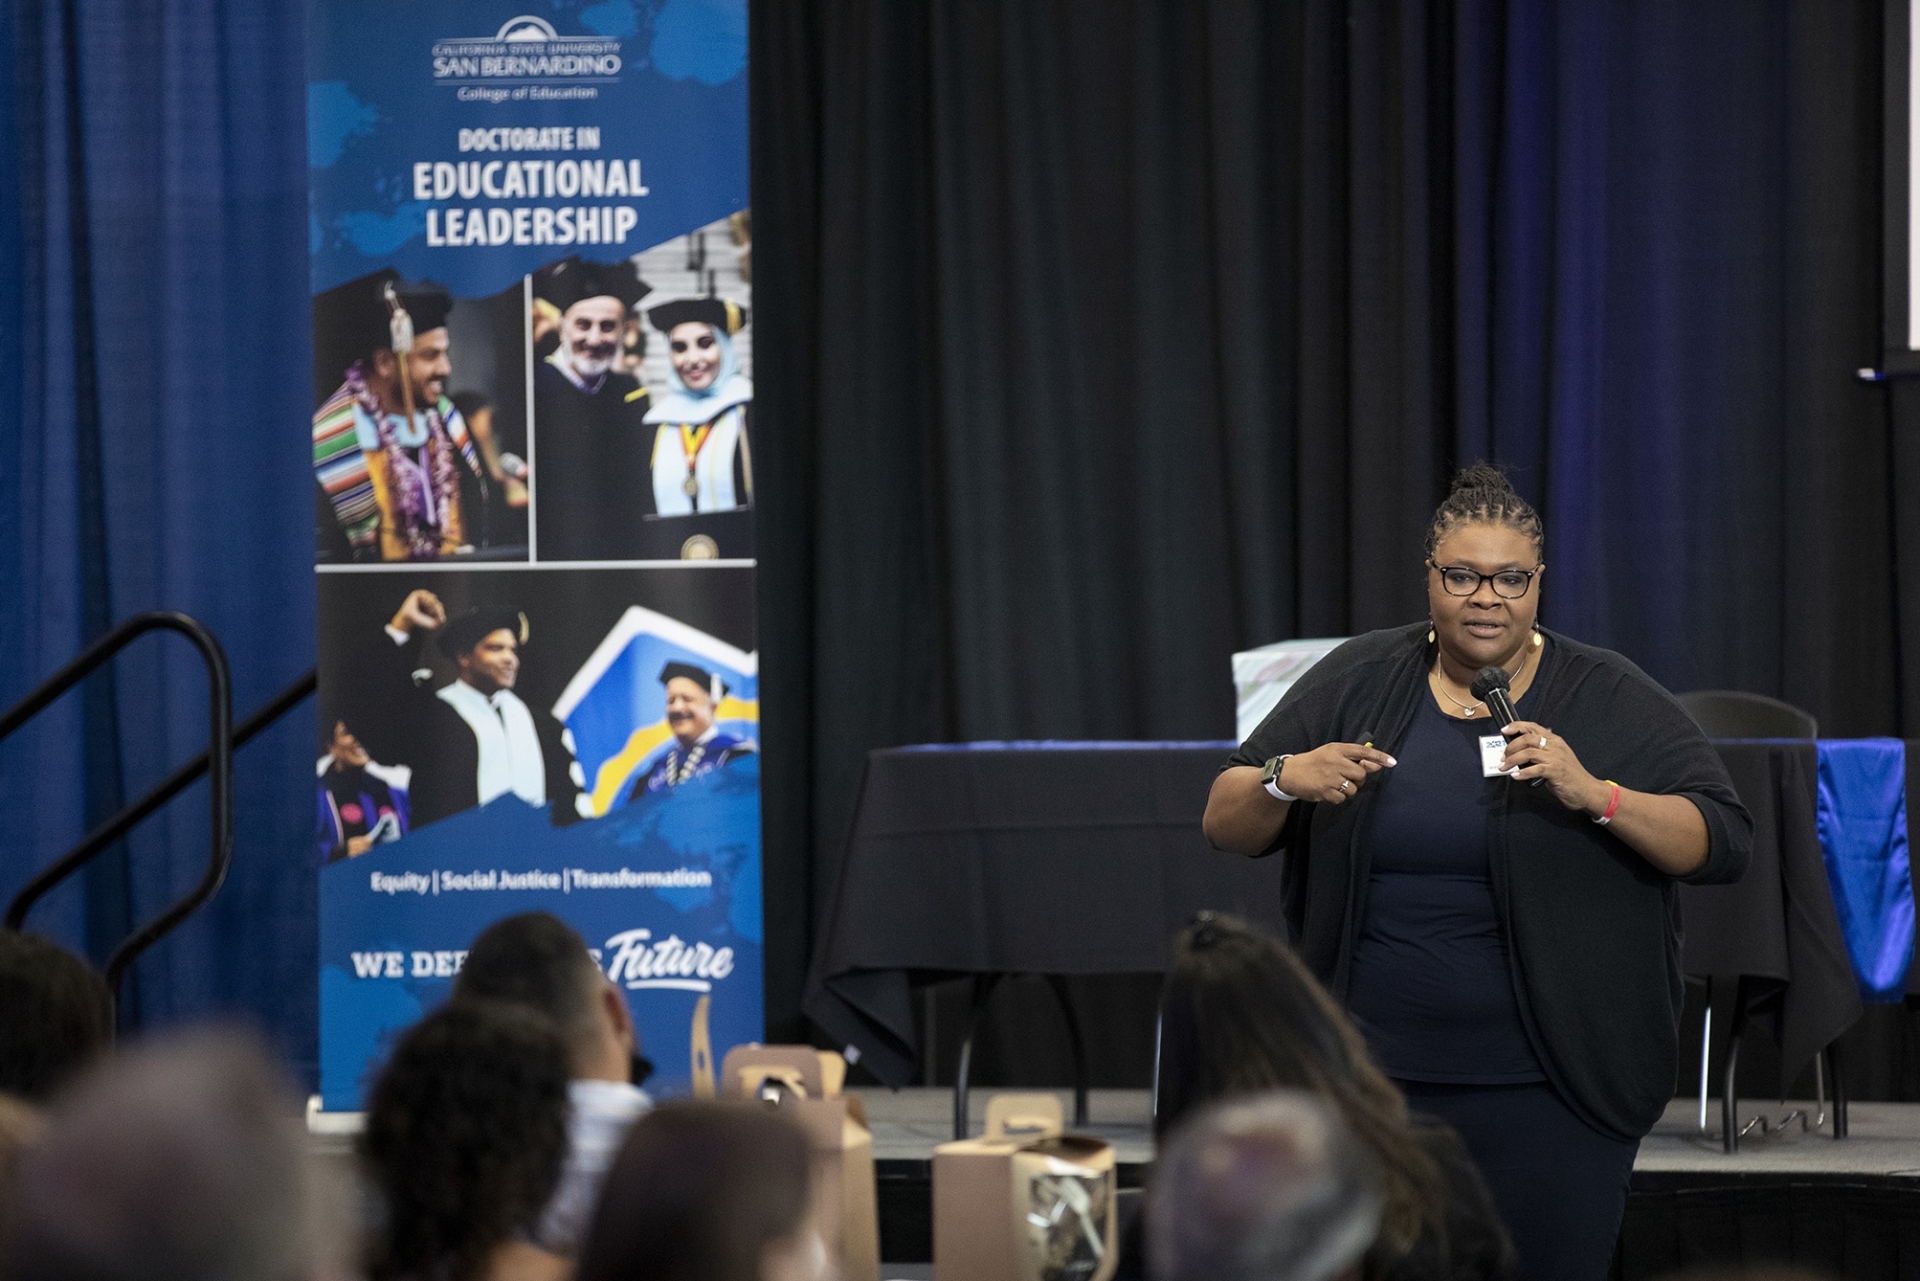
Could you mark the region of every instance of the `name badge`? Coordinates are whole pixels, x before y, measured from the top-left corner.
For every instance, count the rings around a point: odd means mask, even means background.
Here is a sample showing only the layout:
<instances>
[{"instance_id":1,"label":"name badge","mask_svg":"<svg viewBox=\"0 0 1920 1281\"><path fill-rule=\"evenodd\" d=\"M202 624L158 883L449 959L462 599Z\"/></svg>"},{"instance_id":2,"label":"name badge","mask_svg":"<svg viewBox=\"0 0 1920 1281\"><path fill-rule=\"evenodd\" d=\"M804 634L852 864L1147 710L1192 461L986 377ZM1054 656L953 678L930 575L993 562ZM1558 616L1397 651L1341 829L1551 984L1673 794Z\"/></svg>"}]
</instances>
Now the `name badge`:
<instances>
[{"instance_id":1,"label":"name badge","mask_svg":"<svg viewBox=\"0 0 1920 1281\"><path fill-rule=\"evenodd\" d=\"M1502 765L1508 744L1507 740L1502 734L1480 736L1479 743L1483 772L1483 776L1487 778L1505 776L1511 777L1514 771L1504 770Z\"/></svg>"}]
</instances>

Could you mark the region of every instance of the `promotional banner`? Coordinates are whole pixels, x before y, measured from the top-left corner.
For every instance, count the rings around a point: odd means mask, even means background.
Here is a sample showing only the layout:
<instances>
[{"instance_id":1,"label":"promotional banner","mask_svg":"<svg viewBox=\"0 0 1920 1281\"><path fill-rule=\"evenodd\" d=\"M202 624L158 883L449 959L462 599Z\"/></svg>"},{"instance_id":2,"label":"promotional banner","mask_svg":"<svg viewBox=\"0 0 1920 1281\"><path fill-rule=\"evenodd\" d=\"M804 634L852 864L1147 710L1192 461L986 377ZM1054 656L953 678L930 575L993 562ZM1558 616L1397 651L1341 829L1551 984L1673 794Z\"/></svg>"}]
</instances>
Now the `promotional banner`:
<instances>
[{"instance_id":1,"label":"promotional banner","mask_svg":"<svg viewBox=\"0 0 1920 1281\"><path fill-rule=\"evenodd\" d=\"M758 704L754 595L750 217L747 196L745 0L542 0L542 4L311 0L307 35L314 380L310 434L321 633L315 860L320 865L322 1097L328 1110L357 1110L396 1035L446 996L470 941L493 920L521 911L548 910L572 923L628 998L658 1094L684 1093L709 1060L762 1034Z\"/></svg>"}]
</instances>

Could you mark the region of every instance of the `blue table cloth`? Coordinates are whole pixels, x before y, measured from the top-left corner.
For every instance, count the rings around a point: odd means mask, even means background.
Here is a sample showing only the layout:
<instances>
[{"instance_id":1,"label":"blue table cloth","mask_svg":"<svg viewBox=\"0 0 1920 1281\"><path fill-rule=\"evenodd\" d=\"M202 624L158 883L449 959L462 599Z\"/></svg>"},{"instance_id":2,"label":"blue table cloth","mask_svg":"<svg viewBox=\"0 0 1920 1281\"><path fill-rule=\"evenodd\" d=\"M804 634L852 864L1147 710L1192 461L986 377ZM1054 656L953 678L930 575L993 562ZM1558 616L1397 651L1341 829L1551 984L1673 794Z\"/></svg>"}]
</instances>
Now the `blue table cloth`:
<instances>
[{"instance_id":1,"label":"blue table cloth","mask_svg":"<svg viewBox=\"0 0 1920 1281\"><path fill-rule=\"evenodd\" d=\"M1869 1001L1891 1002L1902 999L1914 950L1914 901L1908 853L1905 743L1895 738L1818 741L1817 815L1819 837L1837 915L1862 996Z\"/></svg>"}]
</instances>

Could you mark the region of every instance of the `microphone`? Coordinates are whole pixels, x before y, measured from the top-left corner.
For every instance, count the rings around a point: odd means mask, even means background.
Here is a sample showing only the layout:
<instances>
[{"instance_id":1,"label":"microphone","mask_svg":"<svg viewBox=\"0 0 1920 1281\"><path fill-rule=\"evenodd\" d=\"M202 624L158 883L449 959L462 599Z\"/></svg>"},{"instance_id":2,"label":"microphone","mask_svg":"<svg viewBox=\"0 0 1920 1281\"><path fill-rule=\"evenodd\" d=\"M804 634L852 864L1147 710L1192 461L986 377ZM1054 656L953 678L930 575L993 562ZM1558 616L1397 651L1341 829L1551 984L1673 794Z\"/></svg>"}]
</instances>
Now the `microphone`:
<instances>
[{"instance_id":1,"label":"microphone","mask_svg":"<svg viewBox=\"0 0 1920 1281\"><path fill-rule=\"evenodd\" d=\"M1519 719L1509 694L1509 676L1503 668L1496 666L1487 666L1479 670L1470 686L1470 691L1474 697L1486 704L1501 727Z\"/></svg>"},{"instance_id":2,"label":"microphone","mask_svg":"<svg viewBox=\"0 0 1920 1281\"><path fill-rule=\"evenodd\" d=\"M1509 693L1509 676L1502 667L1488 666L1479 670L1470 686L1470 691L1476 699L1483 701L1495 718L1498 725L1505 726L1519 719ZM1545 780L1541 778L1530 779L1530 786L1538 787ZM1508 735L1509 742L1518 735Z\"/></svg>"}]
</instances>

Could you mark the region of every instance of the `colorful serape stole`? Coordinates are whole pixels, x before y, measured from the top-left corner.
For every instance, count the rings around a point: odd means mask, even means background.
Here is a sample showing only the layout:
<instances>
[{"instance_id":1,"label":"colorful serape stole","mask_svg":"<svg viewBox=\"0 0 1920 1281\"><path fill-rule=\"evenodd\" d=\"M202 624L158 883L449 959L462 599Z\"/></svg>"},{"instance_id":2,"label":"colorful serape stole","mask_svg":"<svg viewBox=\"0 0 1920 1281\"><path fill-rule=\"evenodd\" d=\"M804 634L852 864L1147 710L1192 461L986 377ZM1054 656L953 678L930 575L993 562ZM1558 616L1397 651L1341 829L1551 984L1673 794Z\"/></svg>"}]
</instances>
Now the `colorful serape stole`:
<instances>
[{"instance_id":1,"label":"colorful serape stole","mask_svg":"<svg viewBox=\"0 0 1920 1281\"><path fill-rule=\"evenodd\" d=\"M481 475L481 465L476 447L467 428L465 420L448 398L442 397L438 403L437 409L450 437L459 450L470 472L476 476Z\"/></svg>"},{"instance_id":2,"label":"colorful serape stole","mask_svg":"<svg viewBox=\"0 0 1920 1281\"><path fill-rule=\"evenodd\" d=\"M356 401L345 383L315 412L312 429L313 457L316 475L352 548L373 547L378 536L380 514L366 457L358 442L354 416ZM479 476L481 465L477 450L463 417L444 396L434 407L470 473Z\"/></svg>"},{"instance_id":3,"label":"colorful serape stole","mask_svg":"<svg viewBox=\"0 0 1920 1281\"><path fill-rule=\"evenodd\" d=\"M316 475L351 546L356 550L374 545L378 533L379 513L365 455L358 442L354 420L355 400L344 383L315 413L312 420L313 463Z\"/></svg>"}]
</instances>

